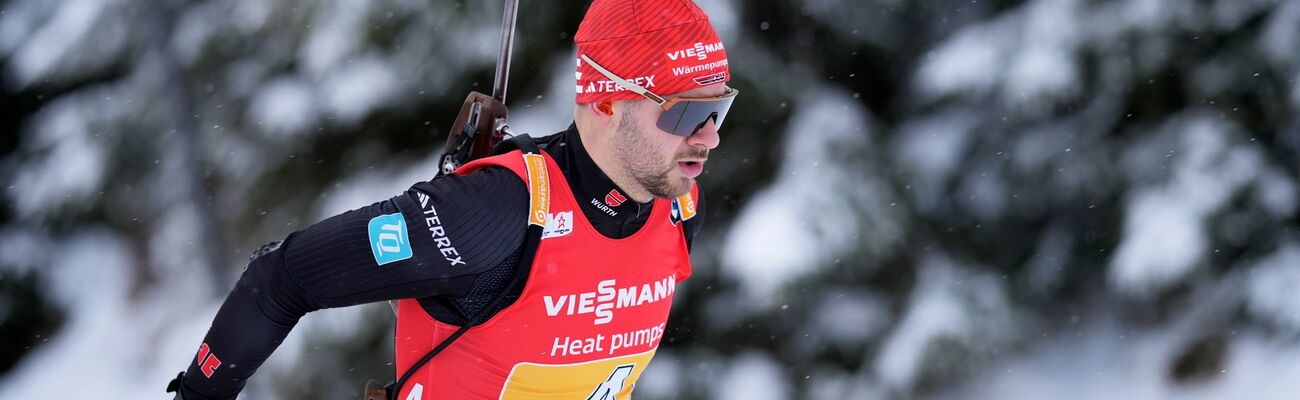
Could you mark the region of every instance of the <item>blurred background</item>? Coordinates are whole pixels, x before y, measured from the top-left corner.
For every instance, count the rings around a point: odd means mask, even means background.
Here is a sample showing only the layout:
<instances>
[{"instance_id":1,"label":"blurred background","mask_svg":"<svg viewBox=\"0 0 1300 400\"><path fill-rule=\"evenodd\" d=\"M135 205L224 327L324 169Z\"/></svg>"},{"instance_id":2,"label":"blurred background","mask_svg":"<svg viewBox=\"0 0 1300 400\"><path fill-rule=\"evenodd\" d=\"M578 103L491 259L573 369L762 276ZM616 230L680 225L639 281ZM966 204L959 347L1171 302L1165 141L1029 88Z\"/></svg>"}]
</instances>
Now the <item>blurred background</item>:
<instances>
[{"instance_id":1,"label":"blurred background","mask_svg":"<svg viewBox=\"0 0 1300 400\"><path fill-rule=\"evenodd\" d=\"M1264 0L700 0L726 44L739 97L702 179L708 217L694 253L695 275L681 286L661 350L634 393L640 399L1300 399L1300 238L1296 230L1300 137L1300 1ZM165 383L185 367L252 250L331 215L390 197L433 175L445 133L469 90L491 92L503 2L427 0L155 0L0 0L0 393L0 398L162 399ZM248 385L245 399L356 399L366 378L392 380L392 313L385 303L309 314ZM508 103L515 129L545 136L568 127L572 108L573 34L589 2L521 1Z\"/></svg>"}]
</instances>

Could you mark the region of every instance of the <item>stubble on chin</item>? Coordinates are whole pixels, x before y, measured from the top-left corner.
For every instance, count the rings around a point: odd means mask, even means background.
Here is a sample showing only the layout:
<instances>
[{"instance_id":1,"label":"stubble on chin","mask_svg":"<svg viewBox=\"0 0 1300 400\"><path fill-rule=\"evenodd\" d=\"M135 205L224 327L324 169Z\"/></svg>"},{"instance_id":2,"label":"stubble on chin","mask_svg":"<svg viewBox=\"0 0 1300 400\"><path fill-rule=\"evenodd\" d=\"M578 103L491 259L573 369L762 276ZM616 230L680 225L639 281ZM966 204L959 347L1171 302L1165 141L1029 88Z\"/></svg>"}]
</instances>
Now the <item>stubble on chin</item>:
<instances>
[{"instance_id":1,"label":"stubble on chin","mask_svg":"<svg viewBox=\"0 0 1300 400\"><path fill-rule=\"evenodd\" d=\"M674 157L665 165L660 164L664 158L662 154L650 153L657 147L638 132L635 125L635 119L625 117L618 125L617 152L624 165L626 171L634 181L653 197L658 198L674 198L687 193L691 188L693 180L689 178L673 176L673 171L677 166L676 161L678 157Z\"/></svg>"}]
</instances>

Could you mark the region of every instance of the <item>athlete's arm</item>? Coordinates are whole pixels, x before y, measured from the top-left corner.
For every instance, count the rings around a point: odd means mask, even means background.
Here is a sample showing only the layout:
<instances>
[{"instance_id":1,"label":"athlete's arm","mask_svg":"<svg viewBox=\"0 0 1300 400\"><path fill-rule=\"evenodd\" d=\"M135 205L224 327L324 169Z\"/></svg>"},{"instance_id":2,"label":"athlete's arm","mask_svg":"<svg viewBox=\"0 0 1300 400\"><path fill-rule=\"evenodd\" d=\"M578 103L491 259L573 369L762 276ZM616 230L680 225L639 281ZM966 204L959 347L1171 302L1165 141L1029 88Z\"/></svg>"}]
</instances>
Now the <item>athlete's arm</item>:
<instances>
[{"instance_id":1,"label":"athlete's arm","mask_svg":"<svg viewBox=\"0 0 1300 400\"><path fill-rule=\"evenodd\" d=\"M403 195L334 216L258 251L221 307L197 354L184 376L179 389L185 399L234 399L254 372L276 348L303 315L314 310L397 299L440 295L457 296L472 288L477 275L501 262L521 245L525 228L528 196L523 181L505 168L489 168L464 176L447 176L415 185Z\"/></svg>"}]
</instances>

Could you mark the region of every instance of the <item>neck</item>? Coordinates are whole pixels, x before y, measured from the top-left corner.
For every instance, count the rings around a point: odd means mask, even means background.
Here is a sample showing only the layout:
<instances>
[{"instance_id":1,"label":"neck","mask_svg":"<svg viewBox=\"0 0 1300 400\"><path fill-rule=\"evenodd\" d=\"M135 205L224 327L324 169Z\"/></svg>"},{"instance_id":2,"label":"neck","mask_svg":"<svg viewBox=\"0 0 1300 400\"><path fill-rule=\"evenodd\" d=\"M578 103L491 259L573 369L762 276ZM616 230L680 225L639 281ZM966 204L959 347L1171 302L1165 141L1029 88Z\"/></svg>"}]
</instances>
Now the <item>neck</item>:
<instances>
[{"instance_id":1,"label":"neck","mask_svg":"<svg viewBox=\"0 0 1300 400\"><path fill-rule=\"evenodd\" d=\"M601 127L585 124L581 120L577 122L579 138L593 161L602 172L620 189L630 198L638 203L647 203L653 200L653 196L645 189L635 182L628 172L617 161L612 148L611 138L619 133L612 129L600 131Z\"/></svg>"}]
</instances>

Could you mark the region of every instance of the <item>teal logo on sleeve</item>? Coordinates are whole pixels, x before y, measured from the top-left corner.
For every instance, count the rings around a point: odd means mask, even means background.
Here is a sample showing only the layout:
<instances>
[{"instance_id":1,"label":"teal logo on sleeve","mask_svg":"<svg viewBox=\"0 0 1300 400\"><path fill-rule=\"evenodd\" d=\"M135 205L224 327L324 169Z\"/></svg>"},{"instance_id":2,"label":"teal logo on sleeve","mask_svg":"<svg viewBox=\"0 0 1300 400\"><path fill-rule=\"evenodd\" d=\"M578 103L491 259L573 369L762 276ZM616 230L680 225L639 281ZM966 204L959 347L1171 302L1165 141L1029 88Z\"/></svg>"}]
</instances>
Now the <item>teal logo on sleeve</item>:
<instances>
[{"instance_id":1,"label":"teal logo on sleeve","mask_svg":"<svg viewBox=\"0 0 1300 400\"><path fill-rule=\"evenodd\" d=\"M368 228L370 244L376 263L381 266L390 263L411 258L412 254L404 218L401 213L392 213L394 214L381 215L373 218L369 221Z\"/></svg>"}]
</instances>

